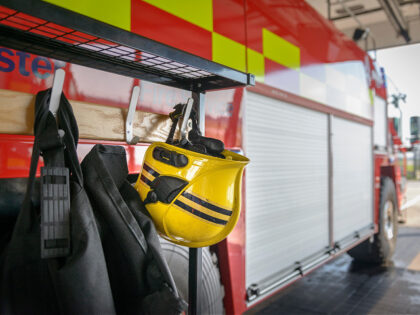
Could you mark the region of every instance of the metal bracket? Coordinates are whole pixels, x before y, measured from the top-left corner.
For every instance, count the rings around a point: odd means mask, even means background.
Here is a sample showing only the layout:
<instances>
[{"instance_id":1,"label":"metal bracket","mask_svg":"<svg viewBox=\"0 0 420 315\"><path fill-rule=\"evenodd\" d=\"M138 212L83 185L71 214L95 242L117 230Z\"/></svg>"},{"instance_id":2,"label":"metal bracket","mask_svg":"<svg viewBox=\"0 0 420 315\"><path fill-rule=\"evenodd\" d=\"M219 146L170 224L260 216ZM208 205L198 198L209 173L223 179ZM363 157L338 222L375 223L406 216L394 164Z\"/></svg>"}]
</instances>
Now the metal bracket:
<instances>
[{"instance_id":1,"label":"metal bracket","mask_svg":"<svg viewBox=\"0 0 420 315\"><path fill-rule=\"evenodd\" d=\"M253 74L248 73L247 76L247 85L255 86L256 82L255 77Z\"/></svg>"},{"instance_id":2,"label":"metal bracket","mask_svg":"<svg viewBox=\"0 0 420 315\"><path fill-rule=\"evenodd\" d=\"M134 86L132 93L127 115L125 127L126 137L126 142L129 144L135 144L139 141L138 137L133 135L133 122L137 104L139 97L140 91L140 87L138 86Z\"/></svg>"},{"instance_id":3,"label":"metal bracket","mask_svg":"<svg viewBox=\"0 0 420 315\"><path fill-rule=\"evenodd\" d=\"M70 196L69 169L65 167L42 167L41 170L41 258L50 258L65 257L70 254Z\"/></svg>"}]
</instances>

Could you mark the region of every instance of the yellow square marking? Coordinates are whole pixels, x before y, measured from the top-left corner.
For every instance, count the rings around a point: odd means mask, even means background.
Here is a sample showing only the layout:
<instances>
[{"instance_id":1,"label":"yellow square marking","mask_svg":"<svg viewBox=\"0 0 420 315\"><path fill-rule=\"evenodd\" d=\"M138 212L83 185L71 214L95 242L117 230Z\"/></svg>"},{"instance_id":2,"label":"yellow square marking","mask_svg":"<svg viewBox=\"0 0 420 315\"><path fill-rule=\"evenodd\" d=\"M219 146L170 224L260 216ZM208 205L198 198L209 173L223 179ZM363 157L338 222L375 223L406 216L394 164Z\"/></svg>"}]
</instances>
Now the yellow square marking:
<instances>
[{"instance_id":1,"label":"yellow square marking","mask_svg":"<svg viewBox=\"0 0 420 315\"><path fill-rule=\"evenodd\" d=\"M130 31L131 27L131 0L117 0L119 1L111 0L44 0L44 1L75 12L89 17L114 26L125 30Z\"/></svg>"},{"instance_id":2,"label":"yellow square marking","mask_svg":"<svg viewBox=\"0 0 420 315\"><path fill-rule=\"evenodd\" d=\"M290 68L297 69L300 67L300 48L294 45L277 35L264 28L263 29L263 55L271 60Z\"/></svg>"},{"instance_id":3,"label":"yellow square marking","mask_svg":"<svg viewBox=\"0 0 420 315\"><path fill-rule=\"evenodd\" d=\"M237 70L245 72L246 70L246 53L245 46L239 43L221 35L217 33L213 32L212 35L212 60L223 65L230 67Z\"/></svg>"},{"instance_id":4,"label":"yellow square marking","mask_svg":"<svg viewBox=\"0 0 420 315\"><path fill-rule=\"evenodd\" d=\"M375 91L374 90L369 88L368 92L369 96L369 100L371 105L373 106L374 105L375 97L375 93L374 95Z\"/></svg>"},{"instance_id":5,"label":"yellow square marking","mask_svg":"<svg viewBox=\"0 0 420 315\"><path fill-rule=\"evenodd\" d=\"M213 11L212 0L144 0L145 2L150 4L158 8L178 17L198 26L203 28L209 31L213 31ZM132 0L135 1L141 1L139 0Z\"/></svg>"},{"instance_id":6,"label":"yellow square marking","mask_svg":"<svg viewBox=\"0 0 420 315\"><path fill-rule=\"evenodd\" d=\"M250 73L254 74L257 82L264 82L265 70L265 65L264 58L263 54L259 53L258 52L251 49L247 48L247 72Z\"/></svg>"}]
</instances>

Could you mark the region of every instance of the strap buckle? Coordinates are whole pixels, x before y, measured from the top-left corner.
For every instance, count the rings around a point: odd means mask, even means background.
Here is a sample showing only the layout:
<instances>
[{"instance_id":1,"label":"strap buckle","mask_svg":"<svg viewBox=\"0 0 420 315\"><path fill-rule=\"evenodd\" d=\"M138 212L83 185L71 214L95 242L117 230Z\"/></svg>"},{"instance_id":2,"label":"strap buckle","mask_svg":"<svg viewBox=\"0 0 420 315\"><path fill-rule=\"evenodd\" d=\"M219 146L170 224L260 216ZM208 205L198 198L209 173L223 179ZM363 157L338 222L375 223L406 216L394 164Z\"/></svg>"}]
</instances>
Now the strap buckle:
<instances>
[{"instance_id":1,"label":"strap buckle","mask_svg":"<svg viewBox=\"0 0 420 315\"><path fill-rule=\"evenodd\" d=\"M53 258L64 257L70 254L70 196L69 173L69 169L65 167L41 167L41 258Z\"/></svg>"}]
</instances>

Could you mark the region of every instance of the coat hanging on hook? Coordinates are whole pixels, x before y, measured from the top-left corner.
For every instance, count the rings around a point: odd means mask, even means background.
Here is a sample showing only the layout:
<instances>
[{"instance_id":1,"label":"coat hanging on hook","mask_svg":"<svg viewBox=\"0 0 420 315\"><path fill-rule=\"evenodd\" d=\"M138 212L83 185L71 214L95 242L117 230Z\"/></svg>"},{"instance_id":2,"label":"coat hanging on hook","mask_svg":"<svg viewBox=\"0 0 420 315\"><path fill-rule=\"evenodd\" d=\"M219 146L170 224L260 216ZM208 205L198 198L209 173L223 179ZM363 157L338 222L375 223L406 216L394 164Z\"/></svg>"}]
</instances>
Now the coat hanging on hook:
<instances>
[{"instance_id":1,"label":"coat hanging on hook","mask_svg":"<svg viewBox=\"0 0 420 315\"><path fill-rule=\"evenodd\" d=\"M78 139L78 128L70 105L65 97L60 97L58 113L59 123L57 124L50 110L51 89L38 93L35 104L35 140L26 195L10 240L5 251L1 253L0 286L0 314L114 314L115 310L107 268L95 219L86 193L83 187L83 175L77 158L76 147ZM54 172L41 176L41 183L45 182L62 189L67 185L63 180L63 175L54 173L56 167L62 168L67 167L72 171L67 177L70 188L70 208L62 207L55 210L65 210L71 223L66 235L65 218L52 215L40 218L39 213L44 211L40 205L38 185L35 177L39 156L42 151L45 166ZM48 195L40 196L47 202L55 196ZM62 128L65 132L62 138L58 133L58 128ZM62 251L70 246L70 251Z\"/></svg>"}]
</instances>

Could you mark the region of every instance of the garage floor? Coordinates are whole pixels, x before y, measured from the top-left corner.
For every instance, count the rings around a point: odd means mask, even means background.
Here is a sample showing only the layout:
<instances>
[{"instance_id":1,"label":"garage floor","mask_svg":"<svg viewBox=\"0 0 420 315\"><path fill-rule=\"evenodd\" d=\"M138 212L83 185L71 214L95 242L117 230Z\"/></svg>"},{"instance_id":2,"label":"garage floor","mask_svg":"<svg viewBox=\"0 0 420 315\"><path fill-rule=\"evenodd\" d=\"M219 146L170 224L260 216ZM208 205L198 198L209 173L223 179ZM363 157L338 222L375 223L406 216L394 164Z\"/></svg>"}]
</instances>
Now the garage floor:
<instances>
[{"instance_id":1,"label":"garage floor","mask_svg":"<svg viewBox=\"0 0 420 315\"><path fill-rule=\"evenodd\" d=\"M409 182L407 197L409 207L407 211L407 222L400 225L396 252L392 263L386 266L375 267L354 263L350 257L345 254L330 263L325 265L268 300L256 306L250 313L255 314L420 314L420 196L420 182Z\"/></svg>"}]
</instances>

